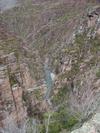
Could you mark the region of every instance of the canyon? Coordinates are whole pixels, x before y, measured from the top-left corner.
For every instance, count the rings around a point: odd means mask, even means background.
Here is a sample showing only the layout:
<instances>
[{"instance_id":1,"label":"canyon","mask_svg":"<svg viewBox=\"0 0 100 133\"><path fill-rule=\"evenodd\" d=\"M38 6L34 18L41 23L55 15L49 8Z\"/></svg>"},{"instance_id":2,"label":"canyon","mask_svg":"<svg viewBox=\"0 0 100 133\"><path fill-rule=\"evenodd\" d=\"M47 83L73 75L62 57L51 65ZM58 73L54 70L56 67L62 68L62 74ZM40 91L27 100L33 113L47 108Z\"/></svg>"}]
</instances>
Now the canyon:
<instances>
[{"instance_id":1,"label":"canyon","mask_svg":"<svg viewBox=\"0 0 100 133\"><path fill-rule=\"evenodd\" d=\"M100 133L100 10L99 1L79 0L76 1L72 0L28 0L21 0L19 5L17 1L7 0L1 0L0 3L0 69L0 133Z\"/></svg>"}]
</instances>

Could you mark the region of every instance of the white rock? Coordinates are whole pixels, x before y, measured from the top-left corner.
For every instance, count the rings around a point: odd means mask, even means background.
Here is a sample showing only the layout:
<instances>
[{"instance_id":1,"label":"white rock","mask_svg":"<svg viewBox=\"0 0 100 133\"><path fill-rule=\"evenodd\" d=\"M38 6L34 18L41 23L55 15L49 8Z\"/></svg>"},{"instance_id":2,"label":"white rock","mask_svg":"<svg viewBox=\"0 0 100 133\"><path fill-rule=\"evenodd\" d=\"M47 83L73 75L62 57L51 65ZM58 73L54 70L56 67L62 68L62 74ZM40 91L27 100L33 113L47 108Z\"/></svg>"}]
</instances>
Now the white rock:
<instances>
[{"instance_id":1,"label":"white rock","mask_svg":"<svg viewBox=\"0 0 100 133\"><path fill-rule=\"evenodd\" d=\"M97 124L100 124L100 113L96 113L93 119L93 122Z\"/></svg>"},{"instance_id":2,"label":"white rock","mask_svg":"<svg viewBox=\"0 0 100 133\"><path fill-rule=\"evenodd\" d=\"M54 73L51 73L51 78L54 82L56 76L55 75Z\"/></svg>"},{"instance_id":3,"label":"white rock","mask_svg":"<svg viewBox=\"0 0 100 133\"><path fill-rule=\"evenodd\" d=\"M81 128L76 130L70 133L96 133L95 128L91 123L85 123Z\"/></svg>"}]
</instances>

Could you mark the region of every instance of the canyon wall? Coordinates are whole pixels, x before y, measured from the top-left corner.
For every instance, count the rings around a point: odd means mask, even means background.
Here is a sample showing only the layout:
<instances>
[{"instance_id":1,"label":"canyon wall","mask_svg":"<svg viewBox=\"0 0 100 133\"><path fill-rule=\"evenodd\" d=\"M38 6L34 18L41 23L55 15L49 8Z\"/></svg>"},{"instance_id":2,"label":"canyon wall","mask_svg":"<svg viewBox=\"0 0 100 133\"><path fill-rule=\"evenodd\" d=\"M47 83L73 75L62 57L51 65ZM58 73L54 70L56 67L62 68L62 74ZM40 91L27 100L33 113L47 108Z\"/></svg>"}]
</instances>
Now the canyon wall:
<instances>
[{"instance_id":1,"label":"canyon wall","mask_svg":"<svg viewBox=\"0 0 100 133\"><path fill-rule=\"evenodd\" d=\"M10 130L14 127L12 126L18 127L16 126L21 127L24 123L27 115L25 106L23 105L22 94L24 90L25 92L25 88L29 87L30 83L28 72L26 66L22 65L19 64L17 58L14 53L9 53L11 54L5 55L0 57L0 129L2 129L2 128L8 131L8 127L9 129L10 127L9 131ZM13 133L13 130L12 131Z\"/></svg>"}]
</instances>

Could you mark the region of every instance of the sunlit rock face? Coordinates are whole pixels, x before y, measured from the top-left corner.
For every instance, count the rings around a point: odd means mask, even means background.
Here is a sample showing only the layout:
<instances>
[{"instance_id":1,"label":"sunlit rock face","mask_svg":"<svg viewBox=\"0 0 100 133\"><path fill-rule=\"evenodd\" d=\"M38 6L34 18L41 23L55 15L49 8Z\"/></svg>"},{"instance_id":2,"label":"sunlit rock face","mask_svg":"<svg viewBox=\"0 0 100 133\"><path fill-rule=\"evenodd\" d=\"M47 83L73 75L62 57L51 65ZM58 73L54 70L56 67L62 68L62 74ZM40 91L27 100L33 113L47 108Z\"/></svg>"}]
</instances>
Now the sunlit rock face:
<instances>
[{"instance_id":1,"label":"sunlit rock face","mask_svg":"<svg viewBox=\"0 0 100 133\"><path fill-rule=\"evenodd\" d=\"M3 11L10 9L16 6L17 6L17 0L0 0L0 10Z\"/></svg>"},{"instance_id":2,"label":"sunlit rock face","mask_svg":"<svg viewBox=\"0 0 100 133\"><path fill-rule=\"evenodd\" d=\"M96 113L91 120L83 124L83 126L81 128L71 132L72 133L99 133L100 131L100 113L97 113ZM98 111L100 112L100 110Z\"/></svg>"}]
</instances>

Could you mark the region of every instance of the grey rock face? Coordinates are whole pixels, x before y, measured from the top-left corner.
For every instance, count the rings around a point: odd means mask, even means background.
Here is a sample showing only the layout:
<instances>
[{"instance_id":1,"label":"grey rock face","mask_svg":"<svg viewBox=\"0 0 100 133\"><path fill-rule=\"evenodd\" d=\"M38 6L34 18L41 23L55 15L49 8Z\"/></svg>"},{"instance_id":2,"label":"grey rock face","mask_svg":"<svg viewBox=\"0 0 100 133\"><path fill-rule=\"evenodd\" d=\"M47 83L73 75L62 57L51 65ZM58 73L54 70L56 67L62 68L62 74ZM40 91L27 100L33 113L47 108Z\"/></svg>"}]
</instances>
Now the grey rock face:
<instances>
[{"instance_id":1,"label":"grey rock face","mask_svg":"<svg viewBox=\"0 0 100 133\"><path fill-rule=\"evenodd\" d=\"M83 126L81 128L71 132L72 133L99 133L100 127L100 110L99 113L96 113L91 120L83 124Z\"/></svg>"}]
</instances>

